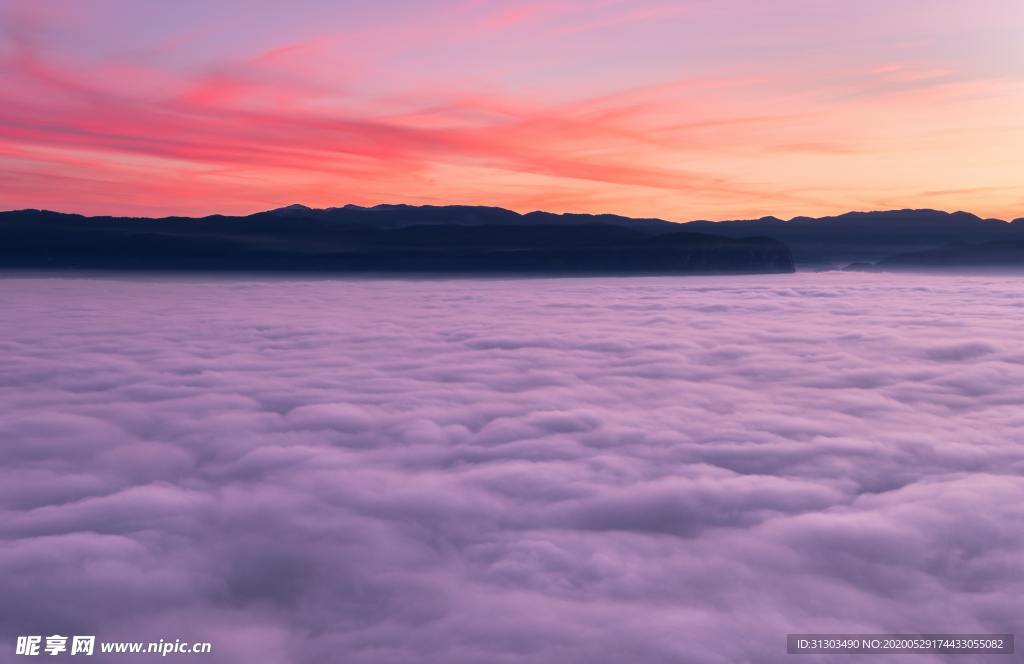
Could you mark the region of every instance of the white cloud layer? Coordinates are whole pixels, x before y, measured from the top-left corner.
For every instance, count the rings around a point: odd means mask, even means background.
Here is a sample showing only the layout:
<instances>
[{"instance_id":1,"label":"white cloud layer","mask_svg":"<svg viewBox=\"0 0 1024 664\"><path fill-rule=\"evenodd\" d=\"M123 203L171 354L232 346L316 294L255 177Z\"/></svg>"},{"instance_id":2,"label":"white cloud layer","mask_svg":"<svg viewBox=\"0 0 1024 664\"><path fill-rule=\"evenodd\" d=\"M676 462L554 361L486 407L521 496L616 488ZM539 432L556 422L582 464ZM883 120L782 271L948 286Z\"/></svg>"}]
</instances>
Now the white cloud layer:
<instances>
[{"instance_id":1,"label":"white cloud layer","mask_svg":"<svg viewBox=\"0 0 1024 664\"><path fill-rule=\"evenodd\" d=\"M7 279L0 281L0 445L0 638L12 648L17 634L96 634L102 639L183 639L214 642L209 662L318 663L682 662L699 664L784 662L786 632L1024 632L1024 282L1014 278L904 276L830 273L755 277L420 281L401 280Z\"/></svg>"}]
</instances>

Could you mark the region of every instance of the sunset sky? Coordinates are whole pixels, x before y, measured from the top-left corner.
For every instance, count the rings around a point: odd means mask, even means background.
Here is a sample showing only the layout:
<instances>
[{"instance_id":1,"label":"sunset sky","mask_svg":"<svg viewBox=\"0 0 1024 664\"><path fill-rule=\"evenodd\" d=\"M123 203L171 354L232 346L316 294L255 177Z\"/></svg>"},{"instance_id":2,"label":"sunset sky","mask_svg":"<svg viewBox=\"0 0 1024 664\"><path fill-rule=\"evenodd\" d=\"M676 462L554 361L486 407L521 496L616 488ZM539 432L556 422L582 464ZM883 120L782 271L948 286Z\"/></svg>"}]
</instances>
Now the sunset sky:
<instances>
[{"instance_id":1,"label":"sunset sky","mask_svg":"<svg viewBox=\"0 0 1024 664\"><path fill-rule=\"evenodd\" d=\"M178 0L171 2L128 0L0 0L0 209L34 207L76 212L138 215L244 213L297 202L319 207L350 203L487 204L521 210L608 212L682 220L839 213L853 209L931 207L1008 218L1024 216L1024 5L1020 0L508 0Z\"/></svg>"}]
</instances>

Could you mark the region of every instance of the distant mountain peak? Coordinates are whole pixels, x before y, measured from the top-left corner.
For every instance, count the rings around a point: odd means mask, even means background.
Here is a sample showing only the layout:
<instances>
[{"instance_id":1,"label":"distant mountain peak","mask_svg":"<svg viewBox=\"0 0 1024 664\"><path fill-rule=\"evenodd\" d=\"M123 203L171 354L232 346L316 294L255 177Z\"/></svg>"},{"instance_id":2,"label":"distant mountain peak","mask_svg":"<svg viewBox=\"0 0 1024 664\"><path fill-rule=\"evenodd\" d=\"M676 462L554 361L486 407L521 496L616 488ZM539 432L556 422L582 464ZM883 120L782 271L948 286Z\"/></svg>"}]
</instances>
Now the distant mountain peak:
<instances>
[{"instance_id":1,"label":"distant mountain peak","mask_svg":"<svg viewBox=\"0 0 1024 664\"><path fill-rule=\"evenodd\" d=\"M289 205L271 210L268 212L275 213L299 213L310 212L315 209L299 203L294 203Z\"/></svg>"}]
</instances>

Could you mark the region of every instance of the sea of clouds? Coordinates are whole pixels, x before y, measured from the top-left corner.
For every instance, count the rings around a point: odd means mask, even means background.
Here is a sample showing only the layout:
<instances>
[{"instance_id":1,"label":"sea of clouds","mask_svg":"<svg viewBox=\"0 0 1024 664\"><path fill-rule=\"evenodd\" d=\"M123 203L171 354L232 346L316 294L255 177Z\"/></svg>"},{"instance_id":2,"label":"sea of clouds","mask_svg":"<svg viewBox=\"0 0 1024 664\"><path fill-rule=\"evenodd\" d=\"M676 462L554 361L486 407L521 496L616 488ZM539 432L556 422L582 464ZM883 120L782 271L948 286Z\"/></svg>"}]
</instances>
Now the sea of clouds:
<instances>
[{"instance_id":1,"label":"sea of clouds","mask_svg":"<svg viewBox=\"0 0 1024 664\"><path fill-rule=\"evenodd\" d=\"M5 278L0 284L0 662L12 661L16 634L95 634L100 639L211 641L215 651L202 662L302 663L783 663L788 632L1024 632L1024 279L827 273L770 276L606 279L440 280ZM849 657L800 656L802 662L847 662ZM957 662L1008 661L961 656Z\"/></svg>"}]
</instances>

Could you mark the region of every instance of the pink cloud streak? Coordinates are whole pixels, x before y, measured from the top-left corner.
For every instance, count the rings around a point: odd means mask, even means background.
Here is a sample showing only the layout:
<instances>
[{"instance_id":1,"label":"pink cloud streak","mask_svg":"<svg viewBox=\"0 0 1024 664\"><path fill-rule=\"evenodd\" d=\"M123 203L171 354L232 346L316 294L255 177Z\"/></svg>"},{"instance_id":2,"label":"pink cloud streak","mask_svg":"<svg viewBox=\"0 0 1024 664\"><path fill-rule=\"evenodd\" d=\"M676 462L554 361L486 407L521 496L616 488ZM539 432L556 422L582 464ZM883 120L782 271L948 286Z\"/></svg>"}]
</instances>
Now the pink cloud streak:
<instances>
[{"instance_id":1,"label":"pink cloud streak","mask_svg":"<svg viewBox=\"0 0 1024 664\"><path fill-rule=\"evenodd\" d=\"M833 212L893 200L904 206L958 206L1011 217L1021 194L1008 180L1024 130L1004 131L1007 103L1024 101L1024 86L1013 76L967 72L955 62L934 62L893 52L865 61L796 68L791 56L759 64L743 58L704 66L691 76L688 61L633 62L627 50L612 59L601 38L616 42L615 27L628 22L633 41L669 22L685 33L747 7L735 1L712 10L703 4L623 6L619 3L480 3L428 8L437 29L404 18L384 24L325 25L292 39L242 41L205 56L201 65L174 64L173 59L203 52L201 35L179 40L166 34L163 48L131 60L112 52L83 54L70 45L60 14L9 21L0 51L0 69L9 83L0 93L0 207L45 207L95 213L178 213L245 212L298 199L320 205L396 201L474 203L685 218ZM559 82L534 64L524 47L535 41L538 53L558 53L580 66L590 52L595 62L666 73L623 81L619 72L596 84L588 72ZM933 167L938 154L961 168ZM459 62L479 48L480 63Z\"/></svg>"}]
</instances>

